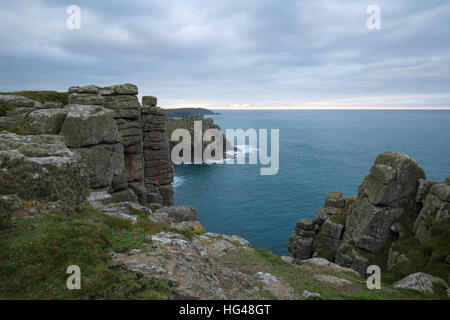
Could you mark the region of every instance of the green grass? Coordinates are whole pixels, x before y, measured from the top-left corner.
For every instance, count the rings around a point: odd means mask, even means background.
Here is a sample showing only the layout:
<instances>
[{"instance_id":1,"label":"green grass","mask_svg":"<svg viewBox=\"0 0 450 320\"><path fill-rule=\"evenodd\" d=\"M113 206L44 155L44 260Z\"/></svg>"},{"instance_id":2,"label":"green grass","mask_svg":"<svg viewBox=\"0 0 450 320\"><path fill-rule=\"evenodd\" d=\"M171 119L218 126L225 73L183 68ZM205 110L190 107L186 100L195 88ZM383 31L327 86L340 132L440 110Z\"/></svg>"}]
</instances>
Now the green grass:
<instances>
[{"instance_id":1,"label":"green grass","mask_svg":"<svg viewBox=\"0 0 450 320\"><path fill-rule=\"evenodd\" d=\"M433 225L431 229L431 235L422 246L414 236L412 229L416 216L412 214L403 216L399 221L407 232L403 238L393 243L393 249L407 255L408 261L399 263L393 270L394 279L398 279L406 276L414 272L424 272L447 280L450 272L450 266L444 262L450 251L450 219L442 223ZM433 216L429 219L433 220Z\"/></svg>"},{"instance_id":2,"label":"green grass","mask_svg":"<svg viewBox=\"0 0 450 320\"><path fill-rule=\"evenodd\" d=\"M144 212L144 211L133 208L130 207L129 209L129 213L132 215L139 216L137 217L144 218L148 218L148 213Z\"/></svg>"},{"instance_id":3,"label":"green grass","mask_svg":"<svg viewBox=\"0 0 450 320\"><path fill-rule=\"evenodd\" d=\"M17 218L11 221L7 211L0 202L1 229L0 234L0 299L167 299L174 291L172 283L155 279L144 278L138 273L128 271L113 263L110 257L111 252L126 253L133 249L152 251L151 235L163 231L177 232L191 239L200 233L192 230L184 231L173 230L170 226L156 224L146 218L138 216L138 222L134 224L127 220L109 216L93 210L87 210L81 213L68 216L43 214L30 218ZM239 270L252 274L257 271L268 272L285 281L295 290L297 298L301 298L301 292L306 289L320 294L327 299L418 299L445 298L444 288L436 288L437 295L431 296L410 290L398 290L391 287L383 270L382 276L382 290L368 290L365 285L365 280L350 273L342 272L334 275L356 282L361 288L356 292L340 291L320 283L313 278L313 274L326 274L326 271L318 269L312 270L302 266L286 263L279 257L264 249L252 250L238 248L228 255L223 263ZM69 275L66 272L67 266L75 264L81 268L81 290L68 290L65 285ZM433 255L434 251L444 252L445 244L436 244L435 241L443 241L447 235L447 226L434 230L429 246L434 248L429 254ZM413 245L404 242L404 251ZM273 298L269 293L265 293L267 298ZM374 261L378 257L371 257Z\"/></svg>"},{"instance_id":4,"label":"green grass","mask_svg":"<svg viewBox=\"0 0 450 320\"><path fill-rule=\"evenodd\" d=\"M86 211L80 214L69 216L40 215L31 219L18 218L2 232L0 244L0 299L150 299L166 298L172 293L172 285L163 281L143 278L138 274L124 270L119 265L114 265L107 253L113 251L125 252L133 248L145 249L149 230L157 230L155 226L151 226L145 223L134 225L126 221L93 211ZM66 285L67 277L66 268L73 264L81 268L82 286L81 290L67 290Z\"/></svg>"},{"instance_id":5,"label":"green grass","mask_svg":"<svg viewBox=\"0 0 450 320\"><path fill-rule=\"evenodd\" d=\"M348 213L344 213L340 214L334 215L330 217L331 221L338 224L344 225L346 224L347 214Z\"/></svg>"},{"instance_id":6,"label":"green grass","mask_svg":"<svg viewBox=\"0 0 450 320\"><path fill-rule=\"evenodd\" d=\"M381 290L369 290L366 286L366 280L359 277L351 273L342 272L333 275L344 278L357 283L360 287L360 291L353 293L339 291L330 287L320 283L311 276L314 274L327 274L317 269L313 273L302 266L286 263L279 257L264 249L259 249L254 252L244 249L238 249L238 254L234 256L232 261L225 262L228 265L240 269L244 272L249 269L252 270L250 266L257 266L258 269L267 268L268 272L285 281L295 290L297 298L302 298L301 293L306 289L310 291L316 292L326 299L424 299L437 298L434 296L427 296L417 291L409 290L401 290L392 288L389 284L383 283Z\"/></svg>"},{"instance_id":7,"label":"green grass","mask_svg":"<svg viewBox=\"0 0 450 320\"><path fill-rule=\"evenodd\" d=\"M380 253L372 253L362 250L357 249L358 252L369 260L371 264L377 265L382 269L384 280L388 283L392 283L401 279L413 273L422 272L430 274L441 278L447 281L450 273L450 266L444 261L450 252L450 220L433 226L431 230L432 235L423 245L414 237L413 226L418 215L411 211L397 220L401 225L404 233L402 237L392 243L392 249L407 256L408 260L397 263L391 271L387 271L387 261L391 244L388 244ZM430 217L431 221L435 218ZM430 221L430 224L435 222Z\"/></svg>"},{"instance_id":8,"label":"green grass","mask_svg":"<svg viewBox=\"0 0 450 320\"><path fill-rule=\"evenodd\" d=\"M3 199L0 199L0 230L1 230L9 226L10 222L10 214L3 205L4 201Z\"/></svg>"},{"instance_id":9,"label":"green grass","mask_svg":"<svg viewBox=\"0 0 450 320\"><path fill-rule=\"evenodd\" d=\"M157 211L158 210L164 206L161 205L156 204L152 205L148 205L147 207L153 212Z\"/></svg>"},{"instance_id":10,"label":"green grass","mask_svg":"<svg viewBox=\"0 0 450 320\"><path fill-rule=\"evenodd\" d=\"M6 116L7 112L10 111L14 110L16 107L10 104L6 104L0 103L0 117L2 117Z\"/></svg>"},{"instance_id":11,"label":"green grass","mask_svg":"<svg viewBox=\"0 0 450 320\"><path fill-rule=\"evenodd\" d=\"M69 94L68 92L46 91L17 91L13 92L0 92L0 95L18 95L23 96L41 103L50 102L60 102L64 105L68 104L68 98Z\"/></svg>"}]
</instances>

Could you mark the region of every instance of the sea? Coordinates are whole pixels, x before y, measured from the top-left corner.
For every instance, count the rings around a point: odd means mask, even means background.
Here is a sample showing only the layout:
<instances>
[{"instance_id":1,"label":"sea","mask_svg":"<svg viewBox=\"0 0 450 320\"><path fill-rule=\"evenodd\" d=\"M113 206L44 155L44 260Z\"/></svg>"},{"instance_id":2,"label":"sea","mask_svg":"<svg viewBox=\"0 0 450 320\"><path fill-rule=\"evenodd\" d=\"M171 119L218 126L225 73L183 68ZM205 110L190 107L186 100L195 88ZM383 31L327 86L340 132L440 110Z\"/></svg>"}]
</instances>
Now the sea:
<instances>
[{"instance_id":1,"label":"sea","mask_svg":"<svg viewBox=\"0 0 450 320\"><path fill-rule=\"evenodd\" d=\"M237 146L247 157L246 164L209 162L202 164L175 165L175 204L196 206L200 222L208 232L238 235L248 240L254 249L265 248L279 255L286 255L289 238L297 221L302 218L314 218L317 211L323 204L327 194L339 190L345 195L357 195L357 189L379 153L392 150L405 153L414 159L424 170L429 180L442 181L450 174L450 111L444 110L216 110L219 114L209 116L224 130L229 129L267 129L269 133L274 129L279 129L279 169L276 175L261 175L261 163L249 164L251 153L259 154L259 143L247 141L244 145Z\"/></svg>"}]
</instances>

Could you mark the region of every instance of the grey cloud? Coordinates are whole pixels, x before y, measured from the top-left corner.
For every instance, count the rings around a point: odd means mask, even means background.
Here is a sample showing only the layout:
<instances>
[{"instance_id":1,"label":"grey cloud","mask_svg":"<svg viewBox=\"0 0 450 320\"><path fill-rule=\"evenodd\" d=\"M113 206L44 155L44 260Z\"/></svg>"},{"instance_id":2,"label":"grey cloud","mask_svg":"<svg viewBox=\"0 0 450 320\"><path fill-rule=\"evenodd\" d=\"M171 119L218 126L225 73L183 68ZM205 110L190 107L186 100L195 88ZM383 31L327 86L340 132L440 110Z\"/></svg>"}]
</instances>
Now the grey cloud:
<instances>
[{"instance_id":1,"label":"grey cloud","mask_svg":"<svg viewBox=\"0 0 450 320\"><path fill-rule=\"evenodd\" d=\"M0 90L17 90L25 88L66 90L72 84L133 82L139 85L142 92L159 96L162 103L169 106L192 105L221 107L236 104L247 104L251 106L299 106L311 103L343 103L351 105L399 105L448 106L450 99L449 87L450 83L449 60L450 4L445 0L431 1L377 0L382 12L382 30L370 31L366 29L366 9L373 1L331 1L327 0L307 1L248 0L133 1L33 1L17 0L0 7ZM74 31L65 28L67 6L74 3L82 8L82 29Z\"/></svg>"}]
</instances>

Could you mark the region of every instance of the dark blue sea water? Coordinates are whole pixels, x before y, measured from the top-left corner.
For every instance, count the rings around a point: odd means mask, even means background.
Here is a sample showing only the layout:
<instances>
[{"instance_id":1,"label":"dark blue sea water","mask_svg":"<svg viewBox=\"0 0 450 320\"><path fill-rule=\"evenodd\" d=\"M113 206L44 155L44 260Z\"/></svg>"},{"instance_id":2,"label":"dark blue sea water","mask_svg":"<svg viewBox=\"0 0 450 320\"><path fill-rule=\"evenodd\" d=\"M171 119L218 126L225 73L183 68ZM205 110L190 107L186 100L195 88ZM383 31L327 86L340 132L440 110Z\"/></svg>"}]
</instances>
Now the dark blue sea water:
<instances>
[{"instance_id":1,"label":"dark blue sea water","mask_svg":"<svg viewBox=\"0 0 450 320\"><path fill-rule=\"evenodd\" d=\"M450 111L340 111L316 110L274 111L220 110L221 115L211 116L222 129L275 128L280 129L280 166L278 174L273 176L260 176L260 165L214 164L176 166L175 199L177 204L193 205L197 208L200 220L207 231L239 235L249 240L254 248L265 248L279 255L286 254L289 237L297 220L303 217L312 218L328 193L340 190L346 195L356 194L358 187L378 154L390 150L403 152L414 158L425 171L429 180L441 181L450 175Z\"/></svg>"}]
</instances>

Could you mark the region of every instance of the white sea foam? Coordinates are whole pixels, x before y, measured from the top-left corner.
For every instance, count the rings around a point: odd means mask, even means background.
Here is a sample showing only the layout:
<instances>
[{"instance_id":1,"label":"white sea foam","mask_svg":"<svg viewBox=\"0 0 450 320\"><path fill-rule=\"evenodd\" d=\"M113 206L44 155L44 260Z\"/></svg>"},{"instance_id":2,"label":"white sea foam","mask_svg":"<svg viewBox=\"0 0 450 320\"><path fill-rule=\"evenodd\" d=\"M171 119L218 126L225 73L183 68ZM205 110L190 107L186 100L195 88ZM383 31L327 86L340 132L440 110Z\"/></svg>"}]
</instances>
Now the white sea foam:
<instances>
[{"instance_id":1,"label":"white sea foam","mask_svg":"<svg viewBox=\"0 0 450 320\"><path fill-rule=\"evenodd\" d=\"M249 145L237 145L236 148L240 149L237 151L229 151L226 153L230 152L230 154L238 154L243 152L246 154L251 154L256 153L260 150L255 146Z\"/></svg>"},{"instance_id":2,"label":"white sea foam","mask_svg":"<svg viewBox=\"0 0 450 320\"><path fill-rule=\"evenodd\" d=\"M174 180L172 184L173 188L176 188L184 184L184 180L183 178L178 176L174 176Z\"/></svg>"}]
</instances>

